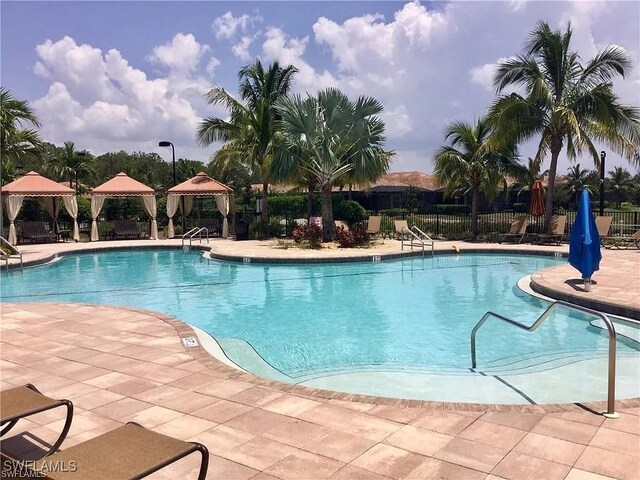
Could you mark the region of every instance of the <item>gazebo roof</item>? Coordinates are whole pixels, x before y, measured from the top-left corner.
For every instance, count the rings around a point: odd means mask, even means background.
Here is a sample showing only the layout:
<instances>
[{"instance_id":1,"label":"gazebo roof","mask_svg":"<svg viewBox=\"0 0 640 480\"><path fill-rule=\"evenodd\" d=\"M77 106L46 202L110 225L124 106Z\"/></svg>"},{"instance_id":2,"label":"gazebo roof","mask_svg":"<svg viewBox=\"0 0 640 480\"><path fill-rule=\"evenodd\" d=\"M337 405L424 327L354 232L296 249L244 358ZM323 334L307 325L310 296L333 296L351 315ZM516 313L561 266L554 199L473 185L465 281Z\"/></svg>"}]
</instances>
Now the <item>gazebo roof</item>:
<instances>
[{"instance_id":1,"label":"gazebo roof","mask_svg":"<svg viewBox=\"0 0 640 480\"><path fill-rule=\"evenodd\" d=\"M70 196L75 195L75 191L68 187L60 184L41 175L34 171L31 171L22 177L14 181L9 183L1 188L2 195L18 195L35 197L52 196Z\"/></svg>"},{"instance_id":2,"label":"gazebo roof","mask_svg":"<svg viewBox=\"0 0 640 480\"><path fill-rule=\"evenodd\" d=\"M233 193L232 189L210 177L205 172L200 172L192 178L173 187L168 190L168 194L181 195L188 195L201 196L226 194Z\"/></svg>"},{"instance_id":3,"label":"gazebo roof","mask_svg":"<svg viewBox=\"0 0 640 480\"><path fill-rule=\"evenodd\" d=\"M130 177L125 172L120 172L114 177L91 191L91 195L110 196L140 196L153 195L156 193L153 189Z\"/></svg>"}]
</instances>

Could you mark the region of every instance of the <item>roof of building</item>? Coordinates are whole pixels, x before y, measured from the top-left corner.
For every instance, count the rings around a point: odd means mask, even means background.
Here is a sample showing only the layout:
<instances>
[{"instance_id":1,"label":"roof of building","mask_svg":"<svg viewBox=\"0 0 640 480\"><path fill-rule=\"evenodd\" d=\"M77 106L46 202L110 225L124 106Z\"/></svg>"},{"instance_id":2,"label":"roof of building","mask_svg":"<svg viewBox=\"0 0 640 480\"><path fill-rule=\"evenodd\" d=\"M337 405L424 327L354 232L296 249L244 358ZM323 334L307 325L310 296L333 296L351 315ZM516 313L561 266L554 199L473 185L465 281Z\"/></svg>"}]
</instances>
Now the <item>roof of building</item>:
<instances>
[{"instance_id":1,"label":"roof of building","mask_svg":"<svg viewBox=\"0 0 640 480\"><path fill-rule=\"evenodd\" d=\"M155 195L155 190L136 180L130 177L125 172L120 172L114 177L91 191L91 195L112 196L134 196Z\"/></svg>"},{"instance_id":2,"label":"roof of building","mask_svg":"<svg viewBox=\"0 0 640 480\"><path fill-rule=\"evenodd\" d=\"M1 190L3 195L43 196L68 196L76 194L74 190L58 183L43 176L34 171L31 171L22 177L3 186Z\"/></svg>"},{"instance_id":3,"label":"roof of building","mask_svg":"<svg viewBox=\"0 0 640 480\"><path fill-rule=\"evenodd\" d=\"M191 195L216 195L233 193L232 189L209 176L205 172L201 172L193 177L167 190L169 194Z\"/></svg>"}]
</instances>

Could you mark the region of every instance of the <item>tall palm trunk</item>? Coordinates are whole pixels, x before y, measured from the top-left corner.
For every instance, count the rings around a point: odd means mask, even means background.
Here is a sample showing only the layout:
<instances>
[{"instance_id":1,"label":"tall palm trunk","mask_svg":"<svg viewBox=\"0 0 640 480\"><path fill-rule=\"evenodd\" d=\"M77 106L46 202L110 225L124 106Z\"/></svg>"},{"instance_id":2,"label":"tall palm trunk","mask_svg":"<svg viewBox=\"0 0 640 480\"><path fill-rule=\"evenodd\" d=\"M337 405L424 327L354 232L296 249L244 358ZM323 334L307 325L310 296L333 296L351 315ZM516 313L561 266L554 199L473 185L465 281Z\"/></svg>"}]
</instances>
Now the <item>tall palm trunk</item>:
<instances>
[{"instance_id":1,"label":"tall palm trunk","mask_svg":"<svg viewBox=\"0 0 640 480\"><path fill-rule=\"evenodd\" d=\"M269 238L269 228L268 230L269 225L268 200L268 186L269 186L268 182L263 182L263 198L262 202L261 225L261 229L263 238Z\"/></svg>"},{"instance_id":2,"label":"tall palm trunk","mask_svg":"<svg viewBox=\"0 0 640 480\"><path fill-rule=\"evenodd\" d=\"M554 193L557 165L559 154L562 148L562 138L553 138L551 141L551 160L548 177L547 197L545 204L545 216L544 223L546 232L551 234L551 221L553 213Z\"/></svg>"},{"instance_id":3,"label":"tall palm trunk","mask_svg":"<svg viewBox=\"0 0 640 480\"><path fill-rule=\"evenodd\" d=\"M315 191L315 182L309 180L308 185L307 206L307 219L309 219L312 215L313 217L313 195Z\"/></svg>"},{"instance_id":4,"label":"tall palm trunk","mask_svg":"<svg viewBox=\"0 0 640 480\"><path fill-rule=\"evenodd\" d=\"M327 242L335 240L335 229L332 208L332 187L331 183L322 185L321 213L322 217L323 242Z\"/></svg>"},{"instance_id":5,"label":"tall palm trunk","mask_svg":"<svg viewBox=\"0 0 640 480\"><path fill-rule=\"evenodd\" d=\"M474 240L478 235L478 206L480 197L479 196L479 187L474 187L472 191L472 198L471 221L471 229Z\"/></svg>"}]
</instances>

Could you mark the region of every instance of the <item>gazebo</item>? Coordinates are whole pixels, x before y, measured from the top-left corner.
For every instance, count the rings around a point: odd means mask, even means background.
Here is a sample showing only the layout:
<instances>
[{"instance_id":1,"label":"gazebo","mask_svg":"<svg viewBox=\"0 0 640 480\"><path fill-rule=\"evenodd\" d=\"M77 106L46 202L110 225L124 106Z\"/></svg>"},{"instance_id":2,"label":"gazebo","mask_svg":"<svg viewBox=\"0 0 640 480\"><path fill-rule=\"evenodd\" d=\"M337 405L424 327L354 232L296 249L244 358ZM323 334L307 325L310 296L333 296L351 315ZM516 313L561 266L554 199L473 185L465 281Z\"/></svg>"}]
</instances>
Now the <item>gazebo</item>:
<instances>
[{"instance_id":1,"label":"gazebo","mask_svg":"<svg viewBox=\"0 0 640 480\"><path fill-rule=\"evenodd\" d=\"M169 219L168 230L168 235L171 239L175 236L173 221L173 217L176 213L179 206L184 216L189 215L193 208L193 197L214 197L218 209L223 216L223 222L222 237L227 239L229 230L227 217L229 213L233 190L227 186L217 181L203 172L201 172L193 177L169 189L167 193L167 214Z\"/></svg>"},{"instance_id":2,"label":"gazebo","mask_svg":"<svg viewBox=\"0 0 640 480\"><path fill-rule=\"evenodd\" d=\"M157 211L155 193L153 189L130 177L126 173L120 172L114 177L91 191L91 210L92 216L91 241L98 241L99 235L97 224L97 219L106 199L110 197L140 197L146 212L150 217L152 221L150 235L150 239L158 239L157 220L156 222Z\"/></svg>"},{"instance_id":3,"label":"gazebo","mask_svg":"<svg viewBox=\"0 0 640 480\"><path fill-rule=\"evenodd\" d=\"M23 203L24 197L31 197L42 199L48 212L56 225L59 208L58 198L62 198L67 211L73 219L73 237L74 241L79 241L79 230L77 220L78 206L75 191L43 176L32 170L24 176L2 187L1 194L4 199L7 210L7 215L10 222L9 235L8 241L12 244L17 244L17 235L15 222Z\"/></svg>"}]
</instances>

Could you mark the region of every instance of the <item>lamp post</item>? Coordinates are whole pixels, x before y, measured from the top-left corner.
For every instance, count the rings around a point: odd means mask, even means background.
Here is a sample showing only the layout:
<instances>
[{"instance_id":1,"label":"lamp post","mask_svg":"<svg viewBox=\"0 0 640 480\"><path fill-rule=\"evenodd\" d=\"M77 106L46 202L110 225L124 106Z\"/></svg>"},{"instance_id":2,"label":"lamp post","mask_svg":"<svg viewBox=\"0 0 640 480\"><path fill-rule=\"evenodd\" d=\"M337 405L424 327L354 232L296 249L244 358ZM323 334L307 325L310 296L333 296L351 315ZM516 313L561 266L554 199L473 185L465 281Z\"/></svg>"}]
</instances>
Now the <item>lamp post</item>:
<instances>
[{"instance_id":1,"label":"lamp post","mask_svg":"<svg viewBox=\"0 0 640 480\"><path fill-rule=\"evenodd\" d=\"M600 216L604 216L604 204L605 182L605 166L606 152L601 150L600 157L601 162L600 167L600 187L599 191L600 199L600 203L599 212Z\"/></svg>"},{"instance_id":2,"label":"lamp post","mask_svg":"<svg viewBox=\"0 0 640 480\"><path fill-rule=\"evenodd\" d=\"M161 147L166 147L171 146L172 150L172 154L173 176L173 186L176 186L177 182L176 177L175 151L174 146L171 142L167 141L160 141L158 145ZM185 226L184 203L184 197L181 197L182 217L182 232L184 236L185 230Z\"/></svg>"},{"instance_id":3,"label":"lamp post","mask_svg":"<svg viewBox=\"0 0 640 480\"><path fill-rule=\"evenodd\" d=\"M175 155L175 151L174 146L171 142L167 141L160 141L158 145L161 147L167 147L171 146L172 150L172 154L173 176L173 186L177 185L176 178L176 172Z\"/></svg>"},{"instance_id":4,"label":"lamp post","mask_svg":"<svg viewBox=\"0 0 640 480\"><path fill-rule=\"evenodd\" d=\"M77 164L75 170L74 168L75 178L75 184L76 196L80 195L79 194L78 175L78 173ZM82 151L78 152L77 151L77 155L82 157L86 157L89 153L85 150Z\"/></svg>"}]
</instances>

